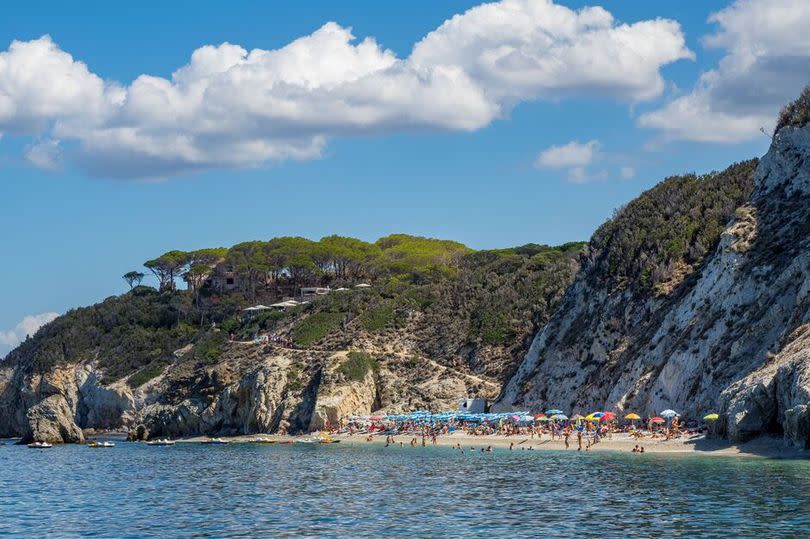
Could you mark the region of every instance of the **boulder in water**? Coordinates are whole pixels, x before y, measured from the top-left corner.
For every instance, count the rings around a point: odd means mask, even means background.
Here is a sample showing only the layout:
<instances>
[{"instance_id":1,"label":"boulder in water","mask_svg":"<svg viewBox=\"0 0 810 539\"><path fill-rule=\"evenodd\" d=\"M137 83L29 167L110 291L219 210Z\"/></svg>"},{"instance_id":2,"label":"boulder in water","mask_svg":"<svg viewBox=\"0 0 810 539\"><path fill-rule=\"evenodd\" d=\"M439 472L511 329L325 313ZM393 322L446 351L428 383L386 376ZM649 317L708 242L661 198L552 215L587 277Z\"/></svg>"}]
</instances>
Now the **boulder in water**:
<instances>
[{"instance_id":1,"label":"boulder in water","mask_svg":"<svg viewBox=\"0 0 810 539\"><path fill-rule=\"evenodd\" d=\"M40 442L57 443L84 443L84 436L81 429L76 425L69 406L64 396L58 394L47 397L29 409L26 415L28 423L28 428L20 443Z\"/></svg>"}]
</instances>

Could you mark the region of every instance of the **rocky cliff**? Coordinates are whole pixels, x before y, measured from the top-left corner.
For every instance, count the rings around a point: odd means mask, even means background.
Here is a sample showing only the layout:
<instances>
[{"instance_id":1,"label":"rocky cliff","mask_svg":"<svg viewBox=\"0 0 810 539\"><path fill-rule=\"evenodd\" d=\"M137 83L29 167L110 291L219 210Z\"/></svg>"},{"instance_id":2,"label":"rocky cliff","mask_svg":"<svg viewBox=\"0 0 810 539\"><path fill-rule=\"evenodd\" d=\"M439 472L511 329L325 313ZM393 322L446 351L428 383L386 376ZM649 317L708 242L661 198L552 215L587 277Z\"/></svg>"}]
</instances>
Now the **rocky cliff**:
<instances>
[{"instance_id":1,"label":"rocky cliff","mask_svg":"<svg viewBox=\"0 0 810 539\"><path fill-rule=\"evenodd\" d=\"M704 256L693 256L689 242L662 247L648 240L657 227L634 228L633 214L656 199L658 192L645 193L594 235L584 267L547 325L536 335L528 353L498 399L500 408L549 406L560 407L575 413L603 409L631 410L649 415L671 407L693 418L715 411L721 412L722 429L733 439L744 439L760 433L782 433L797 446L810 447L808 404L810 392L807 328L810 319L810 126L783 126L775 136L767 155L756 165L749 196L731 196L733 211L716 214L717 219L728 213L729 221ZM642 238L639 252L623 253L622 259L643 262L670 248L666 265L647 266L639 272L623 271L612 258L617 244L626 245L626 237ZM706 224L706 197L702 194L672 212L656 207L670 227L680 225L683 215L698 215L697 231ZM751 162L702 180L694 189L706 188L705 182L720 182L713 191L745 173Z\"/></svg>"}]
</instances>

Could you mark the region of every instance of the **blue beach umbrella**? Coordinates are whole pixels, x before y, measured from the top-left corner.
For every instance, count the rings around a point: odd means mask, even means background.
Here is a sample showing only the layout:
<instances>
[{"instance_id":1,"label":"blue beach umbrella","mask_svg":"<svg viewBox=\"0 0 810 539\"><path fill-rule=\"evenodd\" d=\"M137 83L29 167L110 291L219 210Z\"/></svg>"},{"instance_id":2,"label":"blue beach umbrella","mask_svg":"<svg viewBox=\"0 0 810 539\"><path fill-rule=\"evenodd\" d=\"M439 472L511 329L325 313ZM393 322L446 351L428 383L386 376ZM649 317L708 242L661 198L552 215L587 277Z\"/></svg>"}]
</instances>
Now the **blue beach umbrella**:
<instances>
[{"instance_id":1,"label":"blue beach umbrella","mask_svg":"<svg viewBox=\"0 0 810 539\"><path fill-rule=\"evenodd\" d=\"M565 413L561 410L555 409L550 409L545 412L546 415L551 416L559 414L563 414Z\"/></svg>"}]
</instances>

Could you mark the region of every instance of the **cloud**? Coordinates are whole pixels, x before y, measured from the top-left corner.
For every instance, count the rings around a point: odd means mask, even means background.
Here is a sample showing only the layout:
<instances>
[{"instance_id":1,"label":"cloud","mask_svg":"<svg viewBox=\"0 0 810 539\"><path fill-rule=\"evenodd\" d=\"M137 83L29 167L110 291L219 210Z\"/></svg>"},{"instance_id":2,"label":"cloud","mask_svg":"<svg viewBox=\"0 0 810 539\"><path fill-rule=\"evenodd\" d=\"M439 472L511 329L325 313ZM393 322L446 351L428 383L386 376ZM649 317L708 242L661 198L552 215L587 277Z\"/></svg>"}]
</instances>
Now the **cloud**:
<instances>
[{"instance_id":1,"label":"cloud","mask_svg":"<svg viewBox=\"0 0 810 539\"><path fill-rule=\"evenodd\" d=\"M62 153L59 140L48 139L31 145L26 149L25 158L36 167L44 170L55 171L61 170L62 166Z\"/></svg>"},{"instance_id":2,"label":"cloud","mask_svg":"<svg viewBox=\"0 0 810 539\"><path fill-rule=\"evenodd\" d=\"M379 133L427 130L473 131L505 115L519 102L538 99L556 100L578 95L609 95L621 102L636 102L660 96L664 83L659 70L669 63L691 57L678 22L660 19L618 24L607 10L594 6L575 11L546 0L503 0L497 3L483 4L454 16L416 43L409 57L400 58L369 37L358 42L349 29L332 22L276 50L248 50L234 44L206 45L194 51L188 63L175 71L169 79L143 74L126 86L106 80L57 46L49 36L27 42L15 41L0 57L0 131L54 141L67 158L99 176L155 178L220 167L243 167L290 159L302 160L320 157L331 138ZM39 153L28 158L36 164Z\"/></svg>"},{"instance_id":3,"label":"cloud","mask_svg":"<svg viewBox=\"0 0 810 539\"><path fill-rule=\"evenodd\" d=\"M798 95L807 83L810 64L810 4L804 0L737 0L732 5L710 16L708 21L719 25L717 32L704 38L703 42L706 47L723 49L725 54L714 69L704 72L690 93L671 100L661 108L642 115L639 119L639 126L660 130L665 138L718 143L731 143L749 140L760 135L760 127L773 128L779 108Z\"/></svg>"},{"instance_id":4,"label":"cloud","mask_svg":"<svg viewBox=\"0 0 810 539\"><path fill-rule=\"evenodd\" d=\"M597 140L592 140L585 143L580 143L576 141L572 141L564 145L558 146L552 146L540 152L536 160L536 165L540 167L559 169L564 168L584 167L592 163L600 149L601 145Z\"/></svg>"},{"instance_id":5,"label":"cloud","mask_svg":"<svg viewBox=\"0 0 810 539\"><path fill-rule=\"evenodd\" d=\"M58 313L52 312L25 316L15 327L6 331L0 331L0 353L4 354L14 348L25 340L26 336L32 336L44 325L50 322L59 316Z\"/></svg>"},{"instance_id":6,"label":"cloud","mask_svg":"<svg viewBox=\"0 0 810 539\"><path fill-rule=\"evenodd\" d=\"M608 176L606 171L590 172L587 167L601 158L601 144L596 139L583 143L572 141L564 145L558 145L552 146L540 152L535 161L535 166L539 168L558 169L565 169L567 173L567 180L576 183L583 183L593 180L604 179Z\"/></svg>"},{"instance_id":7,"label":"cloud","mask_svg":"<svg viewBox=\"0 0 810 539\"><path fill-rule=\"evenodd\" d=\"M630 166L621 166L619 172L620 172L620 176L624 179L630 179L634 178L636 173L634 168Z\"/></svg>"}]
</instances>

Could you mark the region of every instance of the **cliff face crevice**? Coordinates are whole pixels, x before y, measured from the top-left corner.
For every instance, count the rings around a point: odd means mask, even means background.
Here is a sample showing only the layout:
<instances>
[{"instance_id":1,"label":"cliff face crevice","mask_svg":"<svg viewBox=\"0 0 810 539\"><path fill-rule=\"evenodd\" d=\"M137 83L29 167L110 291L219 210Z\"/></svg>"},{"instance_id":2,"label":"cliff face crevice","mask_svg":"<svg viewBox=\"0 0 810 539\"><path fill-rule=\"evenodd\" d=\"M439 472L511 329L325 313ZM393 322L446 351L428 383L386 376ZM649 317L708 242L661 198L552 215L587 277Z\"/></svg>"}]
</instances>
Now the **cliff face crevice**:
<instances>
[{"instance_id":1,"label":"cliff face crevice","mask_svg":"<svg viewBox=\"0 0 810 539\"><path fill-rule=\"evenodd\" d=\"M602 268L595 264L601 253L594 252L547 325L537 334L531 348L499 398L499 408L552 406L578 412L606 409L631 410L650 415L670 407L695 418L711 411L724 410L724 429L732 439L744 439L758 432L781 432L795 444L807 446L808 367L806 338L793 335L810 320L810 126L782 129L777 135L767 155L757 165L751 197L737 208L712 252L667 295L638 294L627 288L618 292L606 286Z\"/></svg>"}]
</instances>

